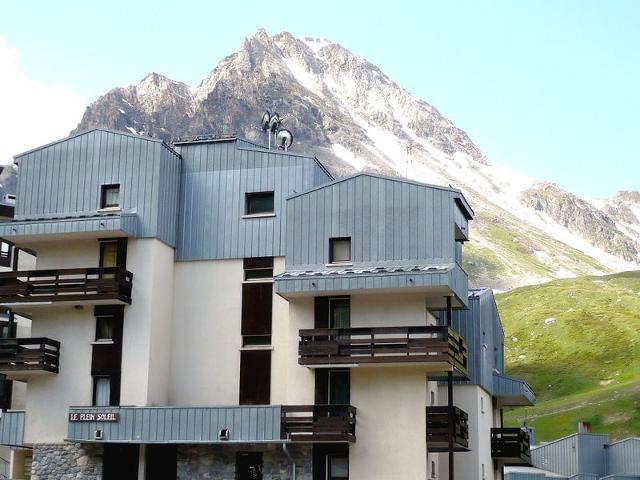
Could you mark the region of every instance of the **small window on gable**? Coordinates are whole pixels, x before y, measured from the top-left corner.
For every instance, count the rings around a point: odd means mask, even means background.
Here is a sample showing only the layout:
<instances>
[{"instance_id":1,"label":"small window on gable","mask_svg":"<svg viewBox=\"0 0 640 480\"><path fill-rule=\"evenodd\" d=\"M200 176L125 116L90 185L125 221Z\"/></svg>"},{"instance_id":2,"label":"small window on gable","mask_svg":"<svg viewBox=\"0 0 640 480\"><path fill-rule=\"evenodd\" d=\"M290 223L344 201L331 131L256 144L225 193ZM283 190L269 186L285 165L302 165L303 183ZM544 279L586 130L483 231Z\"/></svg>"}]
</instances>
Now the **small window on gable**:
<instances>
[{"instance_id":1,"label":"small window on gable","mask_svg":"<svg viewBox=\"0 0 640 480\"><path fill-rule=\"evenodd\" d=\"M329 249L329 260L331 264L351 263L351 237L342 237L340 238L332 238L328 241L330 242Z\"/></svg>"},{"instance_id":2,"label":"small window on gable","mask_svg":"<svg viewBox=\"0 0 640 480\"><path fill-rule=\"evenodd\" d=\"M274 192L255 192L251 193L246 193L246 207L245 211L246 215L265 215L274 213Z\"/></svg>"},{"instance_id":3,"label":"small window on gable","mask_svg":"<svg viewBox=\"0 0 640 480\"><path fill-rule=\"evenodd\" d=\"M100 208L116 208L120 207L120 184L111 184L109 185L103 185L101 191L101 199Z\"/></svg>"}]
</instances>

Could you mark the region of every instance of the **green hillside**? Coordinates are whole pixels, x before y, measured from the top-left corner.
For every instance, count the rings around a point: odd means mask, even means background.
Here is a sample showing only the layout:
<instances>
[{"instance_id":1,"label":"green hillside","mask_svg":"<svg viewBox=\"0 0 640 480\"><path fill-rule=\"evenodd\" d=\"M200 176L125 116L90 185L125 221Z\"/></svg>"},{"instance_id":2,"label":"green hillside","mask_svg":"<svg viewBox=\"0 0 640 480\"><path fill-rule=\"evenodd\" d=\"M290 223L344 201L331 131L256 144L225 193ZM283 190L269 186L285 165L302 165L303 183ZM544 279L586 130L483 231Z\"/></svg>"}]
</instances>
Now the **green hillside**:
<instances>
[{"instance_id":1,"label":"green hillside","mask_svg":"<svg viewBox=\"0 0 640 480\"><path fill-rule=\"evenodd\" d=\"M538 440L548 440L574 432L578 421L590 421L594 431L610 433L615 438L640 434L640 271L597 277L583 277L553 281L542 285L523 287L496 296L505 332L505 353L508 373L522 377L528 381L537 393L538 403L535 407L514 409L507 414L506 421L510 424L521 424L525 421L536 428Z\"/></svg>"}]
</instances>

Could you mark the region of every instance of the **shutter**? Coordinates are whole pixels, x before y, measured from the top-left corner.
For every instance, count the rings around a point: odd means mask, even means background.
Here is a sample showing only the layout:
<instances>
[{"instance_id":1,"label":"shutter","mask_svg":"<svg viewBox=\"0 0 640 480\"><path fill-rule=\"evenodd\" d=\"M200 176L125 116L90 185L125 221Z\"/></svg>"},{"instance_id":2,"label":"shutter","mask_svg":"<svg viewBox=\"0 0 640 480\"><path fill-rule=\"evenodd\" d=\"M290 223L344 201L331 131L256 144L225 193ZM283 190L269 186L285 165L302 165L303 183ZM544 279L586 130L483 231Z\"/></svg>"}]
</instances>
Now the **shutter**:
<instances>
[{"instance_id":1,"label":"shutter","mask_svg":"<svg viewBox=\"0 0 640 480\"><path fill-rule=\"evenodd\" d=\"M245 283L242 287L242 314L241 335L270 335L272 331L272 311L273 289L273 283Z\"/></svg>"},{"instance_id":2,"label":"shutter","mask_svg":"<svg viewBox=\"0 0 640 480\"><path fill-rule=\"evenodd\" d=\"M240 373L240 382L239 403L242 405L268 405L270 401L271 359L271 350L246 350L241 352Z\"/></svg>"}]
</instances>

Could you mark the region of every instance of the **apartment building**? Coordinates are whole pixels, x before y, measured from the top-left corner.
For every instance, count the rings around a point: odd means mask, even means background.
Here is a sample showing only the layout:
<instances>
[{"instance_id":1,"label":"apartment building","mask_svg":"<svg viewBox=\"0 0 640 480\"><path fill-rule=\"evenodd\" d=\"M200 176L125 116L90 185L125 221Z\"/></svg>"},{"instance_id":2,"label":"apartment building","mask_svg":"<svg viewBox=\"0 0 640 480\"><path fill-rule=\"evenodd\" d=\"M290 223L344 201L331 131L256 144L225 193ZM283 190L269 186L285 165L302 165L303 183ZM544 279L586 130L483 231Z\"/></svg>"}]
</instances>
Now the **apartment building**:
<instances>
[{"instance_id":1,"label":"apartment building","mask_svg":"<svg viewBox=\"0 0 640 480\"><path fill-rule=\"evenodd\" d=\"M471 289L469 293L469 309L453 312L453 327L466 342L468 350L468 380L457 382L453 388L455 403L468 414L468 452L458 468L456 475L460 478L470 478L491 479L502 478L504 466L531 465L530 440L528 430L521 428L505 427L503 423L504 407L531 406L535 404L535 392L524 380L506 375L504 365L504 333L493 293L491 289ZM441 388L440 404L446 402L446 391ZM440 478L448 478L441 467Z\"/></svg>"},{"instance_id":2,"label":"apartment building","mask_svg":"<svg viewBox=\"0 0 640 480\"><path fill-rule=\"evenodd\" d=\"M464 323L479 321L469 297L467 274L460 265L473 212L460 190L364 173L336 180L316 158L267 148L236 138L192 137L168 145L155 139L97 128L15 156L20 170L14 220L0 225L0 237L38 258L34 268L0 272L0 305L30 321L29 333L1 340L0 372L15 384L27 385L22 404L14 398L0 421L0 444L11 447L11 478L56 479L290 479L327 480L360 479L489 478L465 463L475 462L472 451L486 448L501 405L509 405L507 387L513 386L497 365L489 390L484 383L458 384L475 371L467 351L476 338L464 340ZM476 421L475 397L486 392L493 421Z\"/></svg>"},{"instance_id":3,"label":"apartment building","mask_svg":"<svg viewBox=\"0 0 640 480\"><path fill-rule=\"evenodd\" d=\"M597 434L579 430L577 433L532 447L531 454L533 467L509 467L505 473L505 479L510 480L615 480L640 480L640 438L629 438L611 442L608 434Z\"/></svg>"}]
</instances>

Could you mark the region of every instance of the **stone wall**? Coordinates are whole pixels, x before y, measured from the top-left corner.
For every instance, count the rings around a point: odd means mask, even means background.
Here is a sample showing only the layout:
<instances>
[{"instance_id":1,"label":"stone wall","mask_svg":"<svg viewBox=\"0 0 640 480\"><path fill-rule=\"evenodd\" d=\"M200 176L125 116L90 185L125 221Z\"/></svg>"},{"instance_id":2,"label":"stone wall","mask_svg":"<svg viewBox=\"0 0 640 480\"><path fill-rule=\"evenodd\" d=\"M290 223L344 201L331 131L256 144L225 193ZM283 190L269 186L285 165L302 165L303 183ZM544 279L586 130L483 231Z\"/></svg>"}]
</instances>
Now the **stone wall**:
<instances>
[{"instance_id":1,"label":"stone wall","mask_svg":"<svg viewBox=\"0 0 640 480\"><path fill-rule=\"evenodd\" d=\"M201 446L187 445L177 447L177 480L235 480L236 453L240 451L263 451L263 480L292 480L292 463L282 450L282 446L266 445L262 448L258 448L254 445L250 449L231 446ZM312 480L312 446L288 446L288 450L296 463L296 480Z\"/></svg>"},{"instance_id":2,"label":"stone wall","mask_svg":"<svg viewBox=\"0 0 640 480\"><path fill-rule=\"evenodd\" d=\"M33 449L32 474L31 480L102 480L102 459L103 447L98 445L66 443L64 444L35 444Z\"/></svg>"}]
</instances>

